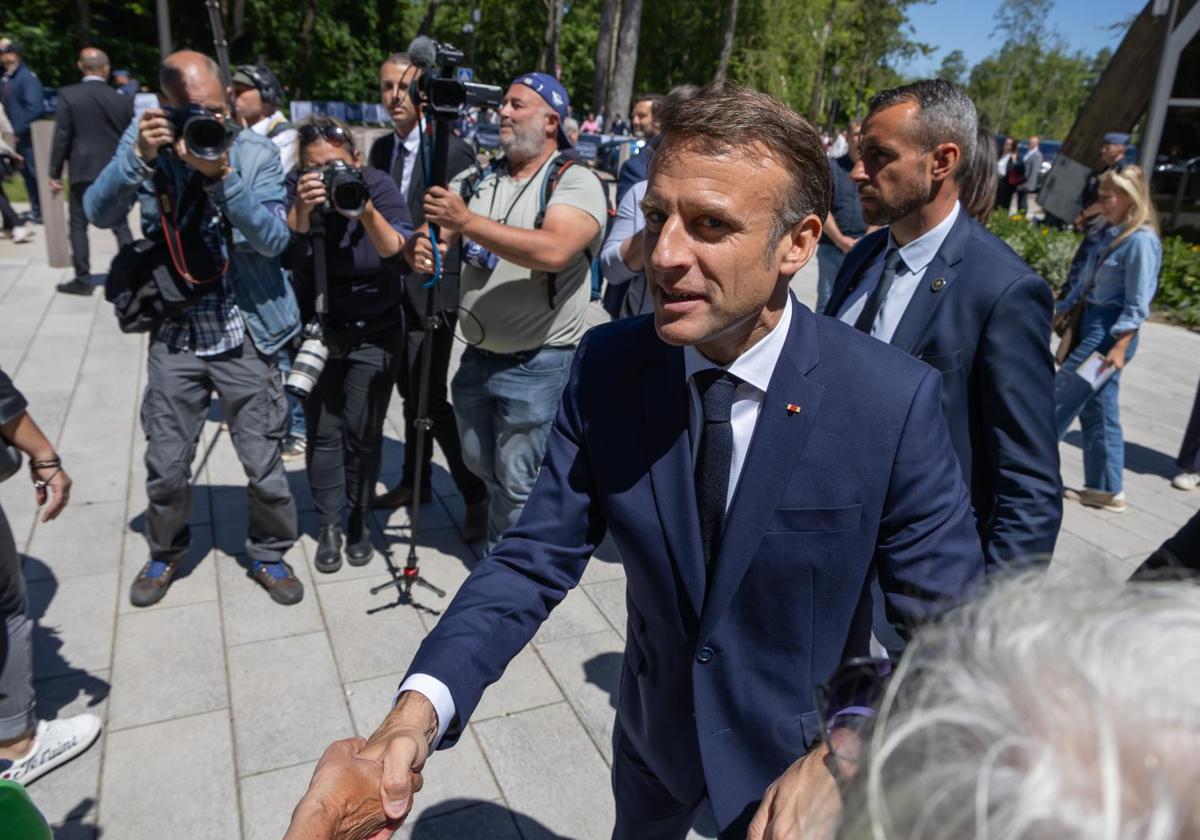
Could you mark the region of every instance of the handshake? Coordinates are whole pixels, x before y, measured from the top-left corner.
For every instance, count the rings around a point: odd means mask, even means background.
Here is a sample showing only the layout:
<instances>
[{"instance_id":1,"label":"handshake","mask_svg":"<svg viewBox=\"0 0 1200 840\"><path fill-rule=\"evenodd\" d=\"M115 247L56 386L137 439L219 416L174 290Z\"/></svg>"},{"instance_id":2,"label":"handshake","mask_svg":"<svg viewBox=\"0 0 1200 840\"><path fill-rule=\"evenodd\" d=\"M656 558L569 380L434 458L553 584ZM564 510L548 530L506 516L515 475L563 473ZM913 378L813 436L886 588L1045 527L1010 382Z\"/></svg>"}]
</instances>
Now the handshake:
<instances>
[{"instance_id":1,"label":"handshake","mask_svg":"<svg viewBox=\"0 0 1200 840\"><path fill-rule=\"evenodd\" d=\"M295 808L284 840L386 840L403 822L411 810L414 796L423 787L422 770L438 731L438 720L432 704L420 693L405 691L384 721L369 739L358 737L335 742L326 749L316 768L308 790Z\"/></svg>"}]
</instances>

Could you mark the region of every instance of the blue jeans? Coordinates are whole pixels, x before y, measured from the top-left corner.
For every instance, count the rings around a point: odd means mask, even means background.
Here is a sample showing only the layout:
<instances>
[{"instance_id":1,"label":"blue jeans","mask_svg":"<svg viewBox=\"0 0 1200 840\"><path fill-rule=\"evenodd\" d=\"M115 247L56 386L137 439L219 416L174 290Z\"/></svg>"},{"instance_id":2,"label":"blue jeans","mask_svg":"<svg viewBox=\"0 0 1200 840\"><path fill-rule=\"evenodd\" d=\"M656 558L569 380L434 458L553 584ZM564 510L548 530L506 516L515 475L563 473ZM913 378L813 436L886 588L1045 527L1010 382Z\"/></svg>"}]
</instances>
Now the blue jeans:
<instances>
[{"instance_id":1,"label":"blue jeans","mask_svg":"<svg viewBox=\"0 0 1200 840\"><path fill-rule=\"evenodd\" d=\"M507 529L516 523L537 478L551 427L569 374L574 348L546 347L514 355L498 355L472 348L466 350L451 384L453 406L461 436L464 463L488 485L487 550L491 550Z\"/></svg>"},{"instance_id":2,"label":"blue jeans","mask_svg":"<svg viewBox=\"0 0 1200 840\"><path fill-rule=\"evenodd\" d=\"M1124 445L1119 413L1119 371L1096 391L1075 373L1075 369L1094 351L1106 355L1115 343L1109 331L1121 314L1121 308L1087 305L1081 320L1082 340L1057 373L1055 380L1056 422L1059 439L1064 438L1074 419L1079 416L1082 429L1085 487L1109 493L1120 493L1123 487ZM1133 358L1138 340L1135 335L1126 352L1126 362Z\"/></svg>"},{"instance_id":3,"label":"blue jeans","mask_svg":"<svg viewBox=\"0 0 1200 840\"><path fill-rule=\"evenodd\" d=\"M845 259L845 254L837 246L823 241L818 244L817 255L819 276L818 281L818 294L815 313L822 314L831 297L837 275Z\"/></svg>"},{"instance_id":4,"label":"blue jeans","mask_svg":"<svg viewBox=\"0 0 1200 840\"><path fill-rule=\"evenodd\" d=\"M291 393L287 393L288 409L288 420L287 437L291 437L303 439L307 439L307 425L302 402ZM289 348L285 348L278 352L277 364L282 377L285 381L291 370L291 357Z\"/></svg>"}]
</instances>

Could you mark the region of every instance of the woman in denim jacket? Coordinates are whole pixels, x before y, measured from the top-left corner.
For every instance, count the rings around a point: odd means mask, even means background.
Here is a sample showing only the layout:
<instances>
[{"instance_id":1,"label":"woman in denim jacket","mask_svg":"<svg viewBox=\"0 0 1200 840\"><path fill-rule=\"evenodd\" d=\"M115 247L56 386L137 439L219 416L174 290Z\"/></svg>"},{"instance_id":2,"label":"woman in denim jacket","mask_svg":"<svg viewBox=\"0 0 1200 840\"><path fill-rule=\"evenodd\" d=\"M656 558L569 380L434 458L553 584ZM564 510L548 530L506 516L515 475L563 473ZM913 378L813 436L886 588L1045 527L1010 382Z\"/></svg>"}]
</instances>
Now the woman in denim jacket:
<instances>
[{"instance_id":1,"label":"woman in denim jacket","mask_svg":"<svg viewBox=\"0 0 1200 840\"><path fill-rule=\"evenodd\" d=\"M1086 505L1121 513L1126 507L1123 485L1124 445L1119 416L1118 393L1120 373L1135 353L1140 325L1146 320L1157 286L1162 257L1157 218L1142 168L1131 165L1109 170L1100 180L1099 202L1109 226L1101 233L1101 242L1080 274L1081 280L1055 310L1064 314L1082 298L1085 302L1080 325L1081 340L1056 375L1056 420L1060 440L1065 436L1073 420L1078 416L1082 426L1085 487L1079 491L1068 490L1066 495ZM1094 352L1104 359L1104 372L1113 374L1096 390L1075 371Z\"/></svg>"}]
</instances>

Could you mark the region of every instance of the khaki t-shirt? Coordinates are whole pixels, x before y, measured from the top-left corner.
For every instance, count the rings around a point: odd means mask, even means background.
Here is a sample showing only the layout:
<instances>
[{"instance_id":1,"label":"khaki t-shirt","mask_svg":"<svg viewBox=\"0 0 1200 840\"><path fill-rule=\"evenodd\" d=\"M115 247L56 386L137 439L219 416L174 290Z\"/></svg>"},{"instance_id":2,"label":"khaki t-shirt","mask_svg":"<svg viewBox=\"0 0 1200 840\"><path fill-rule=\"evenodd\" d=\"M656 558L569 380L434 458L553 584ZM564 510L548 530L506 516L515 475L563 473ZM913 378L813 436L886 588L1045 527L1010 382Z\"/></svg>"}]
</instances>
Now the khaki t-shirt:
<instances>
[{"instance_id":1,"label":"khaki t-shirt","mask_svg":"<svg viewBox=\"0 0 1200 840\"><path fill-rule=\"evenodd\" d=\"M567 347L577 345L585 330L585 309L590 298L591 264L582 251L555 277L555 308L550 309L546 274L500 259L492 272L463 262L460 277L460 306L457 330L464 341L494 353L513 353L549 346ZM481 180L469 205L471 211L515 227L533 229L549 169L549 159L534 176L519 180L502 173L492 173ZM546 209L563 204L581 209L598 221L597 233L588 246L593 257L599 254L607 218L607 202L599 177L579 164L564 171Z\"/></svg>"}]
</instances>

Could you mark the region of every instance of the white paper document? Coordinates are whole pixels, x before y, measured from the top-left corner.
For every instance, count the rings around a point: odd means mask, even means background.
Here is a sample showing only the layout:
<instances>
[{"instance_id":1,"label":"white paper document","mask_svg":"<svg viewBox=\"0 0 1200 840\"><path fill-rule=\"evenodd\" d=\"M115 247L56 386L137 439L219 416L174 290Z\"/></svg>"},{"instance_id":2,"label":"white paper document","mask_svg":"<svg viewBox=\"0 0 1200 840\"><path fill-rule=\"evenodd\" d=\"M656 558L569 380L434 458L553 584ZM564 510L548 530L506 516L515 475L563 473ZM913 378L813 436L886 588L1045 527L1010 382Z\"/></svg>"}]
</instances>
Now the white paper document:
<instances>
[{"instance_id":1,"label":"white paper document","mask_svg":"<svg viewBox=\"0 0 1200 840\"><path fill-rule=\"evenodd\" d=\"M1115 372L1115 368L1111 366L1105 366L1105 357L1098 352L1093 352L1079 365L1075 373L1091 385L1093 390L1097 390L1107 382Z\"/></svg>"}]
</instances>

